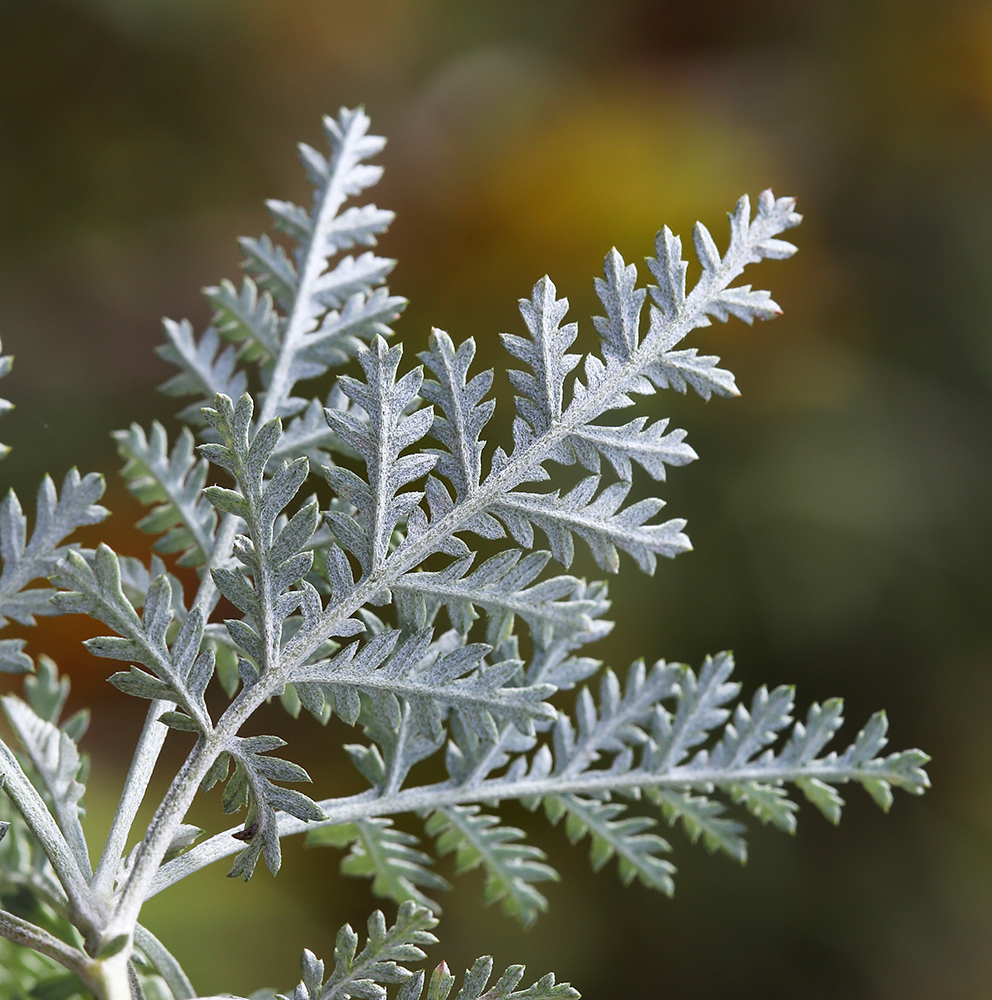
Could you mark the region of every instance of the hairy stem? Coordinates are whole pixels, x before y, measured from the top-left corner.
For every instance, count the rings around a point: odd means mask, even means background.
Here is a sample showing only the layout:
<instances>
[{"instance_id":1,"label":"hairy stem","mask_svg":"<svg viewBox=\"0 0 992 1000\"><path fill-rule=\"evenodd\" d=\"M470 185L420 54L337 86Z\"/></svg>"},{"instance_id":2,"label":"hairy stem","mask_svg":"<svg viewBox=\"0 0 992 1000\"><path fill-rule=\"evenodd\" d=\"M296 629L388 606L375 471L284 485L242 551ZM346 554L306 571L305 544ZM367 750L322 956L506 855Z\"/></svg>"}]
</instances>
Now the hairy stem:
<instances>
[{"instance_id":1,"label":"hairy stem","mask_svg":"<svg viewBox=\"0 0 992 1000\"><path fill-rule=\"evenodd\" d=\"M137 851L131 871L122 889L106 935L111 937L119 933L132 933L150 885L207 772L247 720L268 697L267 686L260 682L241 690L209 735L200 736L159 806Z\"/></svg>"},{"instance_id":2,"label":"hairy stem","mask_svg":"<svg viewBox=\"0 0 992 1000\"><path fill-rule=\"evenodd\" d=\"M345 154L349 138L345 138L325 188L318 216L314 222L312 235L299 276L298 292L280 345L280 349L257 424L260 427L277 415L283 403L290 395L294 381L292 370L298 352L303 345L313 319L310 309L311 286L326 266L325 248L321 244L323 235L347 198L343 182L351 166L349 159Z\"/></svg>"},{"instance_id":3,"label":"hairy stem","mask_svg":"<svg viewBox=\"0 0 992 1000\"><path fill-rule=\"evenodd\" d=\"M60 964L65 968L77 974L89 985L96 985L93 973L93 961L81 951L56 938L48 932L21 918L4 910L0 910L0 935L17 944L28 947Z\"/></svg>"},{"instance_id":4,"label":"hairy stem","mask_svg":"<svg viewBox=\"0 0 992 1000\"><path fill-rule=\"evenodd\" d=\"M74 920L90 939L99 931L104 915L102 906L91 890L65 837L38 791L27 777L14 756L6 746L0 743L0 773L6 794L10 797L47 856L67 896Z\"/></svg>"},{"instance_id":5,"label":"hairy stem","mask_svg":"<svg viewBox=\"0 0 992 1000\"><path fill-rule=\"evenodd\" d=\"M125 782L125 786L91 885L97 894L109 898L118 869L136 815L143 801L152 774L168 732L168 728L157 721L162 714L175 709L175 702L156 700L151 703Z\"/></svg>"},{"instance_id":6,"label":"hairy stem","mask_svg":"<svg viewBox=\"0 0 992 1000\"><path fill-rule=\"evenodd\" d=\"M135 1000L132 990L129 963L129 948L107 959L92 962L90 968L90 979L99 1000Z\"/></svg>"},{"instance_id":7,"label":"hairy stem","mask_svg":"<svg viewBox=\"0 0 992 1000\"><path fill-rule=\"evenodd\" d=\"M116 908L105 932L105 938L109 939L121 934L132 934L144 899L143 886L160 864L176 831L181 824L209 767L220 751L210 745L216 742L218 730L214 730L213 740L201 736L177 775L157 810L137 851L132 869L120 894Z\"/></svg>"},{"instance_id":8,"label":"hairy stem","mask_svg":"<svg viewBox=\"0 0 992 1000\"><path fill-rule=\"evenodd\" d=\"M813 778L828 783L844 783L866 777L898 783L898 775L874 771L867 773L826 760L797 767L754 764L730 770L690 767L677 767L660 774L639 770L617 774L607 770L598 770L567 779L554 775L544 778L525 777L512 782L498 778L469 784L450 781L405 789L392 794L379 794L373 789L351 796L317 802L327 818L308 823L282 813L278 814L280 836L288 836L323 827L447 806L567 794L585 795L655 787L684 791L711 786L722 787L752 781L767 783L790 783L802 778ZM162 867L151 882L149 897L219 859L233 855L244 846L232 837L238 828L232 828L210 838Z\"/></svg>"},{"instance_id":9,"label":"hairy stem","mask_svg":"<svg viewBox=\"0 0 992 1000\"><path fill-rule=\"evenodd\" d=\"M196 994L187 976L178 961L152 933L139 924L135 929L134 939L136 944L142 951L168 986L175 1000L191 1000Z\"/></svg>"}]
</instances>

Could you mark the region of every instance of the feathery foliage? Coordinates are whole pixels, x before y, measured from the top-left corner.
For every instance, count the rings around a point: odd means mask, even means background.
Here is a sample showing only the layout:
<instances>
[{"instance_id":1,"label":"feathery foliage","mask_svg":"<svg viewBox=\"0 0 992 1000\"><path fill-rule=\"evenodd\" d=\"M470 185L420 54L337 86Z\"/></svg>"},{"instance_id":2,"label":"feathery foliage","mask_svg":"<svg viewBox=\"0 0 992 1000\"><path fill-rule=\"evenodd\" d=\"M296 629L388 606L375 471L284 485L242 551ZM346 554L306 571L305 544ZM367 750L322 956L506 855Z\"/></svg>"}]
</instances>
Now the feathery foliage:
<instances>
[{"instance_id":1,"label":"feathery foliage","mask_svg":"<svg viewBox=\"0 0 992 1000\"><path fill-rule=\"evenodd\" d=\"M445 890L450 888L448 882L429 867L432 863L430 856L417 848L418 838L394 827L391 819L376 818L312 830L305 839L308 846L350 847L350 851L341 862L341 873L348 876L373 878L372 891L377 895L390 898L399 903L412 900L436 913L440 912L439 904L422 893L422 889Z\"/></svg>"},{"instance_id":2,"label":"feathery foliage","mask_svg":"<svg viewBox=\"0 0 992 1000\"><path fill-rule=\"evenodd\" d=\"M369 160L384 148L363 110L344 111L323 123L328 152L299 148L315 194L311 208L269 201L278 236L243 240L245 276L204 289L214 317L199 338L188 321L166 321L162 357L178 369L162 391L191 399L172 442L161 424L115 432L129 490L151 509L138 526L157 537L154 550L199 575L191 600L160 554L148 562L66 542L75 529L103 519L101 478L69 472L60 494L44 479L31 534L13 492L0 505L0 615L28 626L38 614L82 613L111 630L84 643L91 654L128 664L108 678L117 690L150 705L108 838L94 865L80 820L86 775L84 714L59 722L69 687L48 659L30 660L21 639L0 640L0 670L25 673L24 696L2 699L16 744L0 744L0 897L28 901L16 914L0 908L0 933L17 983L35 996L183 1000L196 994L175 958L138 920L145 900L219 858L236 855L230 875L250 878L260 858L278 872L282 837L306 831L308 845L343 848L342 873L371 879L373 892L399 904L395 924L374 913L364 948L349 925L338 933L331 972L308 950L292 1000L447 1000L456 982L446 967L412 971L434 939L436 894L450 888L431 857L453 854L456 874L481 869L484 899L529 926L549 905L538 885L558 878L542 852L500 817L500 803L513 800L542 813L574 844L588 841L595 871L616 860L621 879L672 893L674 868L658 825L681 823L689 839L744 861L744 813L793 833L799 793L834 824L841 814L840 784L857 783L886 811L897 787L917 795L928 785L920 750L884 754L888 721L878 712L845 750L827 749L843 723L840 699L814 705L797 721L792 688L760 689L744 701L727 652L706 659L698 673L681 664L636 662L624 680L581 651L611 631L607 585L568 574L579 540L604 572L618 572L624 553L646 573L690 548L683 517L660 520L661 497L627 502L634 481L657 481L697 458L682 429L640 415L619 423L617 412L662 389L734 397L734 376L684 339L715 319L767 320L780 312L768 293L736 282L748 265L795 252L781 235L801 222L792 200L763 192L754 212L746 195L733 210L726 252L699 223L692 239L702 275L690 291L679 238L662 228L648 262L649 285L612 249L594 286L604 314L593 319L599 352L571 353L579 329L548 276L520 304L522 330L501 335L515 396L511 447L490 449L483 435L495 409L492 371L475 371L476 344L434 329L416 367L387 339L405 303L383 285L395 263L371 251L393 215L359 198L382 174ZM288 786L311 780L302 766L273 756L283 739L242 733L259 706L277 696L294 716L304 708L323 724L333 715L359 732L344 750L369 787L355 795L315 800ZM578 994L549 975L521 990L523 967L512 966L492 985L492 959L480 959L465 975L455 1000L565 1000ZM131 832L169 730L193 745L145 831ZM184 821L195 796L219 784L222 813L246 811L243 824L208 837ZM582 467L569 490L548 486L556 466ZM571 712L553 700L562 691L576 691ZM423 821L423 840L405 827Z\"/></svg>"},{"instance_id":3,"label":"feathery foliage","mask_svg":"<svg viewBox=\"0 0 992 1000\"><path fill-rule=\"evenodd\" d=\"M138 523L138 527L150 533L166 533L155 542L155 550L164 553L180 552L177 565L195 566L207 561L211 551L216 524L216 514L202 495L208 471L206 459L196 460L194 438L189 428L183 428L170 452L165 429L156 420L148 437L136 423L127 431L115 432L119 452L127 463L120 472L134 496L145 505L157 504L152 511Z\"/></svg>"},{"instance_id":4,"label":"feathery foliage","mask_svg":"<svg viewBox=\"0 0 992 1000\"><path fill-rule=\"evenodd\" d=\"M386 1000L386 985L403 984L395 996L399 1000L447 1000L456 981L444 961L434 970L424 995L425 977L423 970L414 973L406 966L427 957L422 949L437 942L430 930L438 923L429 910L408 902L400 907L396 923L388 928L379 910L368 921L368 939L364 948L358 953L358 937L348 924L338 932L334 953L334 969L325 980L324 963L306 950L301 961L302 979L290 998L279 995L278 1000L346 1000L353 997L369 1000ZM456 1000L571 1000L579 995L567 984L556 984L552 973L525 990L515 990L524 976L524 966L512 966L489 988L493 965L491 957L482 957L466 974Z\"/></svg>"},{"instance_id":5,"label":"feathery foliage","mask_svg":"<svg viewBox=\"0 0 992 1000\"><path fill-rule=\"evenodd\" d=\"M36 616L56 613L50 601L55 591L48 586L28 587L35 581L44 580L52 574L61 558L70 550L61 543L77 528L100 522L109 512L97 503L105 490L102 476L90 474L81 478L75 469L71 469L64 480L60 497L50 477L44 477L37 493L34 525L29 540L27 536L27 521L17 495L11 489L0 503L0 557L4 561L0 577L0 628L12 619L23 625L34 625ZM2 639L0 643L0 671L19 673L30 671L33 664L23 651L24 639Z\"/></svg>"}]
</instances>

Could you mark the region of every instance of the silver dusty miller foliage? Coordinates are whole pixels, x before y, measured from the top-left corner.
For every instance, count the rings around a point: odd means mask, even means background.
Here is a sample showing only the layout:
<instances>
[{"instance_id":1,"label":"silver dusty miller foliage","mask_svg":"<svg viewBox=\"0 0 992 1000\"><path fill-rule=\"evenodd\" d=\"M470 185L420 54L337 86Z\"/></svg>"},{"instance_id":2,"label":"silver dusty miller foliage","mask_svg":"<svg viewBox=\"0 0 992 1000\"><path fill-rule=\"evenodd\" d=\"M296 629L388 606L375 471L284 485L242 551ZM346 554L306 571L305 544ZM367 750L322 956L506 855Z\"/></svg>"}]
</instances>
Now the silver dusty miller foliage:
<instances>
[{"instance_id":1,"label":"silver dusty miller foliage","mask_svg":"<svg viewBox=\"0 0 992 1000\"><path fill-rule=\"evenodd\" d=\"M26 674L23 695L2 698L14 745L1 744L0 982L13 995L179 1000L197 996L175 957L139 921L145 900L221 857L235 856L230 874L250 878L260 858L276 873L282 837L305 832L309 842L345 849L342 872L371 878L373 891L399 904L394 924L374 913L364 943L349 925L340 930L329 967L306 950L294 999L548 1000L578 995L549 975L521 989L523 968L511 967L492 983L492 961L480 958L458 986L443 962L429 975L414 969L434 942L436 894L447 888L430 855L454 854L456 871L483 869L485 897L528 926L547 905L538 885L557 876L541 852L499 818L499 803L514 799L560 823L573 844L588 838L595 870L617 858L620 877L671 893L673 870L658 821L682 825L690 839L744 861L744 830L730 803L791 833L796 825L793 786L834 823L840 816L839 784L857 782L886 810L895 787L922 794L927 756L916 750L882 756L888 723L879 712L845 750L826 750L842 721L840 699L814 705L797 721L792 687L763 688L742 702L729 653L709 657L697 671L681 664L636 662L622 679L579 651L609 631L607 588L567 574L578 538L604 571L617 572L624 552L644 571L690 548L682 519L657 520L661 499L625 503L635 472L664 482L667 469L696 459L683 430L620 413L659 389L736 396L734 376L682 340L714 319L770 319L781 311L767 293L736 282L747 265L795 252L779 235L801 222L792 200L762 193L754 215L745 195L730 215L730 244L723 254L702 224L693 233L702 276L688 292L682 242L665 227L657 236L647 287L613 249L595 286L602 308L599 354L569 353L578 331L549 277L521 302L522 331L503 335L515 395L512 449L485 449L493 373L472 371L475 343L434 330L414 369L388 341L404 303L383 286L394 263L370 251L393 213L354 200L382 174L369 160L384 147L360 109L324 121L329 154L300 147L315 194L312 209L276 200L267 204L290 249L266 236L243 240L246 277L207 289L215 320L198 339L188 322L167 322L161 355L179 370L162 388L189 401L173 441L160 424L116 432L128 486L150 509L140 527L158 536L153 549L199 572L199 588L190 598L158 553L145 562L72 543L73 530L102 520L102 478L69 472L59 493L47 477L39 488L32 531L13 492L0 503L0 614L28 626L39 615L83 613L110 632L85 643L91 653L127 665L108 679L121 693L151 702L107 842L92 855L79 820L87 766L79 746L88 717L61 718L69 684L45 656L34 665L18 639L0 640L1 669ZM370 786L359 794L317 801L297 789L310 778L300 766L277 756L282 739L239 735L256 708L274 697L325 722L333 715L364 733L344 749ZM131 828L170 728L192 747L143 834ZM208 838L183 821L194 797L218 784L224 813L246 812L242 823ZM588 473L566 492L545 486L555 465L579 465ZM441 754L448 777L423 784L416 765ZM215 678L230 700L217 716L205 695ZM422 818L424 841L393 825L403 815ZM573 713L554 707L554 694L578 688ZM326 481L333 499L322 510L310 479ZM481 536L497 553L480 562L471 543ZM222 595L240 616L216 621ZM357 359L352 375L330 374ZM534 550L538 532L551 551Z\"/></svg>"}]
</instances>

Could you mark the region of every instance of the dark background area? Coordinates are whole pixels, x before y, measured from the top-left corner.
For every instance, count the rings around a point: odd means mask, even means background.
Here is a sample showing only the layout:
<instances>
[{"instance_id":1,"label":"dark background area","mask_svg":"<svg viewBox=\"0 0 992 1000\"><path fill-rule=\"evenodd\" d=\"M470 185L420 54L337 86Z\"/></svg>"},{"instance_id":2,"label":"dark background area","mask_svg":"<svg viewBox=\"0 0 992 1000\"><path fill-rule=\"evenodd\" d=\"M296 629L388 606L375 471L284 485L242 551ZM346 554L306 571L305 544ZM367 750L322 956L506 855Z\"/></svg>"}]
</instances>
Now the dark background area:
<instances>
[{"instance_id":1,"label":"dark background area","mask_svg":"<svg viewBox=\"0 0 992 1000\"><path fill-rule=\"evenodd\" d=\"M106 472L112 518L93 533L124 553L144 555L148 541L131 528L140 511L118 482L111 429L172 415L176 405L153 391L171 372L153 355L163 314L205 326L210 310L197 289L238 273L237 236L265 229L264 197L309 199L292 147L299 138L319 145L319 114L363 102L389 143L375 201L399 214L381 249L400 260L390 286L412 302L397 328L411 362L432 324L479 341L482 362L505 368L495 334L522 329L515 301L548 271L592 344L593 277L610 245L640 263L663 222L687 238L697 217L725 242L724 214L743 191L795 194L806 217L793 261L763 264L745 279L771 289L785 317L751 329L736 321L696 333L692 341L737 373L742 399L704 402L667 393L647 401L651 415L671 414L702 458L662 487L672 516L687 516L695 550L644 578L628 559L612 588L617 629L590 652L621 669L638 655L697 663L705 653L733 647L746 687L796 681L801 705L843 693L850 737L875 708L889 709L893 749L919 745L932 754L933 791L920 801L901 795L886 818L855 788L839 830L804 806L797 838L754 828L746 868L671 836L679 872L673 901L590 870L584 852L540 820L508 808L507 819L530 827L564 877L548 891L552 909L529 934L479 903L480 876L464 876L448 899L433 957L462 967L482 951L573 982L586 997L987 998L992 984L992 637L990 603L992 428L992 7L989 3L592 0L376 0L360 3L290 0L0 0L0 334L17 364L0 389L18 408L0 424L0 440L15 446L1 471L26 504L45 470L59 480L71 464ZM261 871L248 886L226 881L220 864L148 905L147 922L179 954L202 994L294 983L302 945L329 958L340 923L360 924L375 904L365 883L339 879L335 852L307 853L291 843L278 880ZM74 679L73 703L94 706L90 824L106 827L143 710L104 683L109 667L78 647L88 624L63 618L27 635L30 653L50 651ZM347 732L302 721L288 731L323 795L359 787L338 747ZM221 813L215 793L197 805L196 819L216 829ZM275 707L259 726L288 728Z\"/></svg>"}]
</instances>

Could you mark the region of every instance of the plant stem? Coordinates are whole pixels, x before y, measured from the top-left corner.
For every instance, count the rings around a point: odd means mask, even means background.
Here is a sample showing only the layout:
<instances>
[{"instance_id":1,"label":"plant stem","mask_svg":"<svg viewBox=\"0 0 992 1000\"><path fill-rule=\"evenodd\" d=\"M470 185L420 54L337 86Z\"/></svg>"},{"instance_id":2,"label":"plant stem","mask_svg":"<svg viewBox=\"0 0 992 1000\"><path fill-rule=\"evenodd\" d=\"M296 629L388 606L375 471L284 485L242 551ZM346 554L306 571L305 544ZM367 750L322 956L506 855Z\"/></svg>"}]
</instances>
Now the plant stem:
<instances>
[{"instance_id":1,"label":"plant stem","mask_svg":"<svg viewBox=\"0 0 992 1000\"><path fill-rule=\"evenodd\" d=\"M295 381L292 372L297 353L304 344L309 325L313 323L310 288L326 266L327 260L323 243L325 233L347 196L342 181L354 165L351 157L347 155L350 135L342 139L340 152L331 164L332 171L324 190L319 212L313 224L312 235L299 276L298 289L281 343L279 356L274 367L257 425L262 426L278 414L283 403L289 396ZM360 122L363 115L352 120Z\"/></svg>"},{"instance_id":2,"label":"plant stem","mask_svg":"<svg viewBox=\"0 0 992 1000\"><path fill-rule=\"evenodd\" d=\"M842 783L867 778L898 784L898 775L879 771L863 772L827 760L796 766L768 767L757 762L735 769L711 769L689 766L677 767L660 774L637 769L618 774L604 768L566 779L556 775L543 778L525 777L511 782L499 778L473 783L457 783L453 780L405 789L392 794L380 794L374 789L343 798L323 800L317 803L325 815L325 820L305 822L283 813L278 814L279 836L289 836L324 827L385 816L429 810L442 806L484 803L567 794L586 795L654 787L683 791L710 786L720 787L753 781L769 783L788 783L803 779L816 779L826 783ZM151 882L148 898L213 862L237 853L243 846L231 836L238 828L232 828L210 838L162 867Z\"/></svg>"},{"instance_id":3,"label":"plant stem","mask_svg":"<svg viewBox=\"0 0 992 1000\"><path fill-rule=\"evenodd\" d=\"M21 918L4 910L0 910L0 935L17 944L25 946L57 962L67 969L77 974L88 984L93 984L92 973L93 962L84 953L55 937L48 932Z\"/></svg>"},{"instance_id":4,"label":"plant stem","mask_svg":"<svg viewBox=\"0 0 992 1000\"><path fill-rule=\"evenodd\" d=\"M105 931L106 938L133 933L143 901L142 888L144 883L160 864L176 830L181 824L212 761L220 751L216 750L211 757L208 748L211 741L201 736L176 776L156 812L136 853L134 864L121 892L113 915Z\"/></svg>"},{"instance_id":5,"label":"plant stem","mask_svg":"<svg viewBox=\"0 0 992 1000\"><path fill-rule=\"evenodd\" d=\"M125 781L125 785L107 839L91 884L95 892L106 898L110 896L120 863L134 820L143 800L152 774L168 732L168 728L157 721L161 714L175 709L175 703L156 699L151 704Z\"/></svg>"},{"instance_id":6,"label":"plant stem","mask_svg":"<svg viewBox=\"0 0 992 1000\"><path fill-rule=\"evenodd\" d=\"M132 993L128 963L131 948L127 949L107 959L92 961L90 968L90 982L100 1000L135 1000Z\"/></svg>"},{"instance_id":7,"label":"plant stem","mask_svg":"<svg viewBox=\"0 0 992 1000\"><path fill-rule=\"evenodd\" d=\"M133 932L150 884L163 859L177 829L181 825L206 773L254 711L264 702L271 692L265 684L260 682L241 690L208 736L200 736L159 806L136 853L132 869L120 893L115 911L105 932L106 937Z\"/></svg>"},{"instance_id":8,"label":"plant stem","mask_svg":"<svg viewBox=\"0 0 992 1000\"><path fill-rule=\"evenodd\" d=\"M139 924L135 927L134 942L144 953L168 986L175 1000L191 1000L196 994L187 976L178 961L150 931Z\"/></svg>"},{"instance_id":9,"label":"plant stem","mask_svg":"<svg viewBox=\"0 0 992 1000\"><path fill-rule=\"evenodd\" d=\"M6 794L10 797L47 856L68 898L73 921L90 940L98 932L105 914L99 901L92 892L65 837L38 791L27 777L14 756L4 744L0 741L0 774Z\"/></svg>"}]
</instances>

